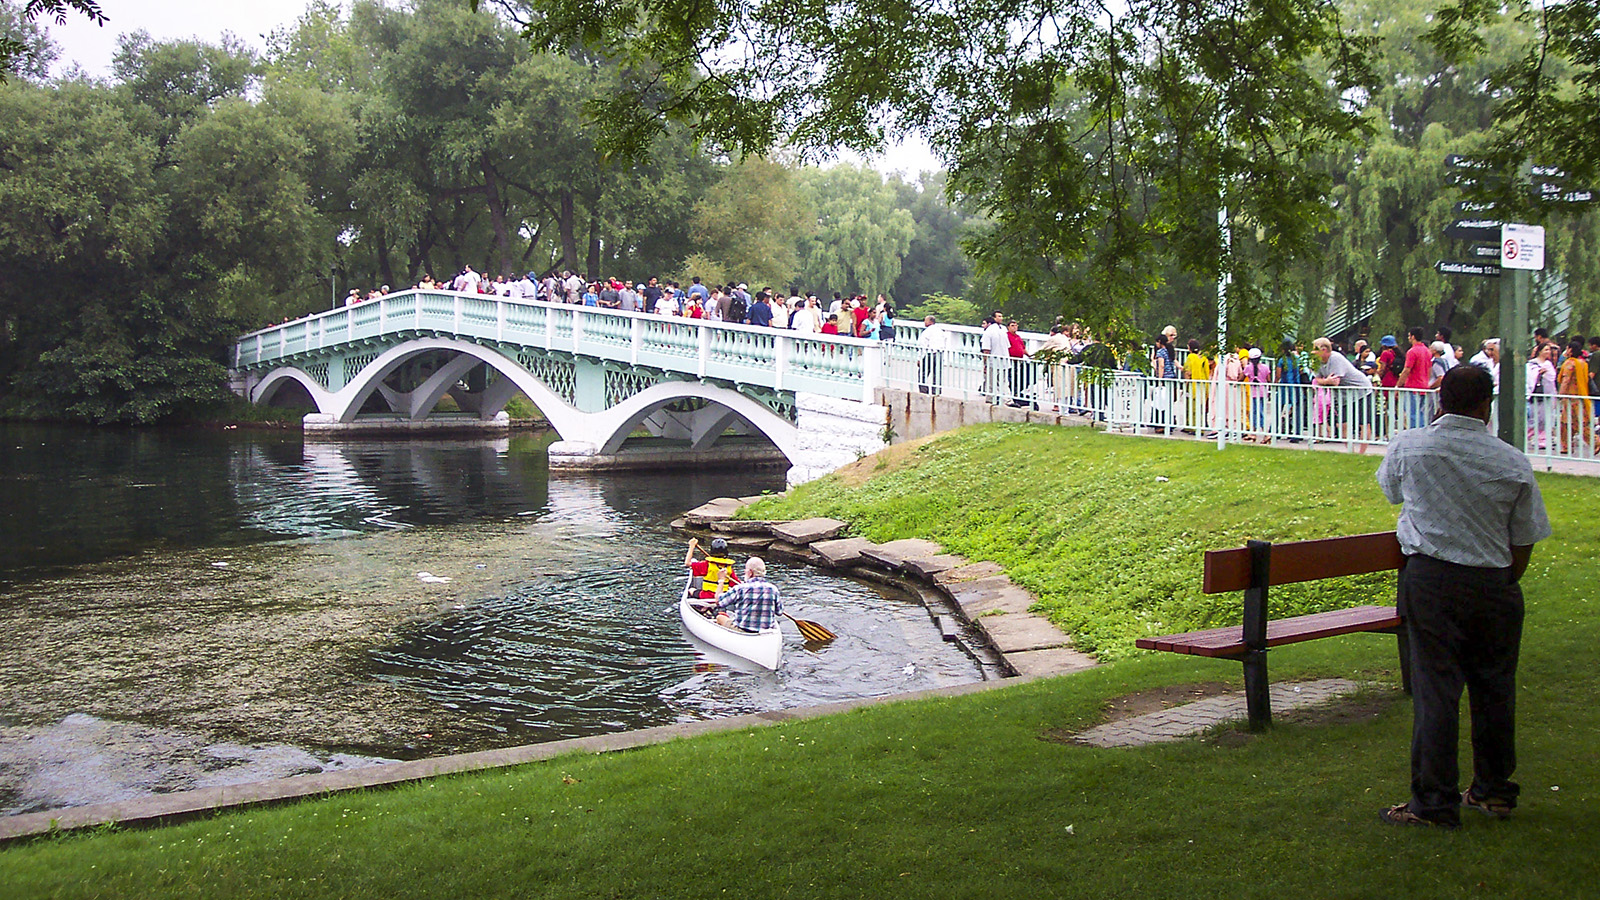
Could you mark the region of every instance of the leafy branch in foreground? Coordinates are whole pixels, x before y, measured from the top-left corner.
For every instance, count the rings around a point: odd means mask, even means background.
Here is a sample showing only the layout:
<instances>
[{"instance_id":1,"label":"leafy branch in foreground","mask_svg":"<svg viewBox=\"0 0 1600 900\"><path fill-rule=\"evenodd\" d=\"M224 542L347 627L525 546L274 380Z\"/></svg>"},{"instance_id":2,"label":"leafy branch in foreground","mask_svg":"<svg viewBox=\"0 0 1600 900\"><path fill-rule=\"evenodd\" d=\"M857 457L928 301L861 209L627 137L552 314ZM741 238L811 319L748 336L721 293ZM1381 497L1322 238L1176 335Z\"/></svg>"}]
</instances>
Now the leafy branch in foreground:
<instances>
[{"instance_id":1,"label":"leafy branch in foreground","mask_svg":"<svg viewBox=\"0 0 1600 900\"><path fill-rule=\"evenodd\" d=\"M1118 319L1158 282L1164 260L1202 278L1233 271L1236 304L1262 303L1264 276L1310 250L1327 219L1327 180L1307 160L1363 134L1360 101L1369 80L1366 40L1345 35L1333 0L1130 1L1113 11L1093 0L983 0L958 5L930 0L868 0L844 5L818 0L760 0L734 5L685 0L531 0L524 13L525 32L538 47L617 60L632 75L626 93L599 107L614 152L644 152L639 135L675 120L690 123L709 146L729 154L759 154L783 147L806 156L838 149L871 150L910 131L923 134L951 165L951 190L993 223L970 244L980 269L996 275L998 289L1054 296L1092 324ZM1225 248L1215 221L1224 203L1241 244Z\"/></svg>"},{"instance_id":2,"label":"leafy branch in foreground","mask_svg":"<svg viewBox=\"0 0 1600 900\"><path fill-rule=\"evenodd\" d=\"M1461 62L1485 56L1491 49L1484 33L1497 22L1508 16L1525 25L1527 37L1513 61L1497 69L1487 80L1488 94L1499 98L1485 151L1473 155L1482 166L1464 188L1471 197L1491 203L1505 214L1516 214L1540 220L1552 213L1580 214L1589 206L1565 202L1559 192L1547 197L1526 189L1522 168L1528 163L1562 170L1569 185L1593 187L1600 178L1600 147L1593 138L1600 130L1600 0L1567 0L1550 4L1522 2L1504 4L1496 0L1463 0L1438 11L1435 27L1424 36L1451 62Z\"/></svg>"},{"instance_id":3,"label":"leafy branch in foreground","mask_svg":"<svg viewBox=\"0 0 1600 900\"><path fill-rule=\"evenodd\" d=\"M58 24L66 24L68 9L75 10L87 17L97 25L104 26L108 20L94 0L27 0L21 11L20 21L16 24L26 26L43 17L50 18ZM32 50L25 32L16 34L0 31L0 83L4 82L19 63L25 61Z\"/></svg>"}]
</instances>

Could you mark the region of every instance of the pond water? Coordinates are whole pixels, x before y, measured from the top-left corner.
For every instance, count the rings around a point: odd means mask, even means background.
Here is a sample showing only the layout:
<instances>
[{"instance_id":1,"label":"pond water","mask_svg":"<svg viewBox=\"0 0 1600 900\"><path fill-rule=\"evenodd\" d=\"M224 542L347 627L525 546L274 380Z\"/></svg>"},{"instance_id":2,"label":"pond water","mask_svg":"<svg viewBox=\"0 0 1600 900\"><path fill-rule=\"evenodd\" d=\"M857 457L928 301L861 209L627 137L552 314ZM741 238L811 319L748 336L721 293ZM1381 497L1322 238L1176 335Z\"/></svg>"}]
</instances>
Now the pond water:
<instances>
[{"instance_id":1,"label":"pond water","mask_svg":"<svg viewBox=\"0 0 1600 900\"><path fill-rule=\"evenodd\" d=\"M749 671L693 647L676 618L685 541L669 529L670 520L708 499L782 489L782 473L728 471L548 476L541 435L497 440L325 443L271 433L97 430L0 425L0 628L7 636L0 672L0 809L10 812L357 764L375 758L410 758L935 687L982 679L982 669L941 637L920 604L870 585L769 561L790 612L832 627L839 640L808 648L790 628L777 672Z\"/></svg>"}]
</instances>

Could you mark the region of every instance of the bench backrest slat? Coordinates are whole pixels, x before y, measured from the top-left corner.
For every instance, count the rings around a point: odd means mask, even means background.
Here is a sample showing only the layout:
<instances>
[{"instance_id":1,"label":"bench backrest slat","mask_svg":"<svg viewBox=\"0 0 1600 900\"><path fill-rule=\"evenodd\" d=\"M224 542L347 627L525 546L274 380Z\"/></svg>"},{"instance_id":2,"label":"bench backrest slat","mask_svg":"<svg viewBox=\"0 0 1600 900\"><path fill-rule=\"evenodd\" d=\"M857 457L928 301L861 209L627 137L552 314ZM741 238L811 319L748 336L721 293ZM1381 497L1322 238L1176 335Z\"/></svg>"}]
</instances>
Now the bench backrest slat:
<instances>
[{"instance_id":1,"label":"bench backrest slat","mask_svg":"<svg viewBox=\"0 0 1600 900\"><path fill-rule=\"evenodd\" d=\"M1320 579L1400 569L1404 561L1395 531L1353 536L1273 544L1271 548L1269 585L1290 584ZM1202 591L1207 594L1224 593L1244 590L1250 586L1251 557L1249 547L1205 552Z\"/></svg>"}]
</instances>

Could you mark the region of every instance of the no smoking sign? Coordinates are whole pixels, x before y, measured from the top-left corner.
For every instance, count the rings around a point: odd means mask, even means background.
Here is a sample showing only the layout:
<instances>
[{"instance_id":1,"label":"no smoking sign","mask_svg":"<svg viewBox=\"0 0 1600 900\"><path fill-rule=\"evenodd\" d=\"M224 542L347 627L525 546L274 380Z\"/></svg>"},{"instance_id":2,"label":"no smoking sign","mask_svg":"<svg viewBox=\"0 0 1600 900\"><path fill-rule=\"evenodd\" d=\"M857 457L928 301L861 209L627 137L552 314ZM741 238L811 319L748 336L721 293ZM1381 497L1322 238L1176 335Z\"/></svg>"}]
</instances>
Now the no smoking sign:
<instances>
[{"instance_id":1,"label":"no smoking sign","mask_svg":"<svg viewBox=\"0 0 1600 900\"><path fill-rule=\"evenodd\" d=\"M1508 223L1502 226L1501 243L1501 264L1503 268L1531 270L1542 270L1544 266L1544 254L1545 238L1543 226Z\"/></svg>"}]
</instances>

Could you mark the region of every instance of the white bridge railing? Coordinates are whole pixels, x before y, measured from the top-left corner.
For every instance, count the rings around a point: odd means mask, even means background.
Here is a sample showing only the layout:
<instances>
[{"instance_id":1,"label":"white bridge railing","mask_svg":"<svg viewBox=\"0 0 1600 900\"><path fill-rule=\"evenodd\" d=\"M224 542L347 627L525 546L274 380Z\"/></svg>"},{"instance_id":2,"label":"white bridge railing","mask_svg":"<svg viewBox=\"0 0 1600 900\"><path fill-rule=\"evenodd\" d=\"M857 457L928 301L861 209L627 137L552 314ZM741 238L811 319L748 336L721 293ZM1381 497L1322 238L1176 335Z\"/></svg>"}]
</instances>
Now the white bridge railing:
<instances>
[{"instance_id":1,"label":"white bridge railing","mask_svg":"<svg viewBox=\"0 0 1600 900\"><path fill-rule=\"evenodd\" d=\"M405 291L259 330L239 338L234 351L234 368L256 369L388 337L433 334L514 346L567 352L599 359L782 390L807 392L870 403L884 373L883 344L873 340L806 334L769 328L455 292Z\"/></svg>"}]
</instances>

